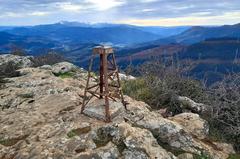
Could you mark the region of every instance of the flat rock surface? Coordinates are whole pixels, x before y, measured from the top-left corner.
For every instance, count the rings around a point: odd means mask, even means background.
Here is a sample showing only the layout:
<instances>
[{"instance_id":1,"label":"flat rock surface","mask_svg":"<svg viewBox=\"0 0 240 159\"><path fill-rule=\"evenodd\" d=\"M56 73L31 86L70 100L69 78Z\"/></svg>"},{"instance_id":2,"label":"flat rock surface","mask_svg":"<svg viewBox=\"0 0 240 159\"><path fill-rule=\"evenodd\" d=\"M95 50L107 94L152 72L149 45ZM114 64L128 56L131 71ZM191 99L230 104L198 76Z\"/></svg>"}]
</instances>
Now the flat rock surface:
<instances>
[{"instance_id":1,"label":"flat rock surface","mask_svg":"<svg viewBox=\"0 0 240 159\"><path fill-rule=\"evenodd\" d=\"M103 99L97 99L87 104L84 110L84 114L85 114L90 117L96 118L101 120L105 120L106 113L105 110L105 100ZM117 116L121 113L123 112L124 108L123 104L120 102L115 102L111 100L109 100L109 108L111 119L115 118Z\"/></svg>"}]
</instances>

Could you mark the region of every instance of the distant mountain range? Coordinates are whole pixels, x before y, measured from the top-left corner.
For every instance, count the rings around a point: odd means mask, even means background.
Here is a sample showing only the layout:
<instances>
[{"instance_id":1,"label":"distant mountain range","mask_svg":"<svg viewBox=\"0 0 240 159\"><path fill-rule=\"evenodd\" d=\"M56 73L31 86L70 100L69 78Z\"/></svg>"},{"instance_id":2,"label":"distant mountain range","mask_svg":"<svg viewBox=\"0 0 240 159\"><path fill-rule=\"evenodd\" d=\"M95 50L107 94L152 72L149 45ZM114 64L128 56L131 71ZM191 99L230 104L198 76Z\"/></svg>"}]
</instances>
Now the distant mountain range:
<instances>
[{"instance_id":1,"label":"distant mountain range","mask_svg":"<svg viewBox=\"0 0 240 159\"><path fill-rule=\"evenodd\" d=\"M149 43L154 44L161 44L166 42L167 41L172 43L176 43L191 44L195 43L211 38L216 38L231 37L240 38L240 22L239 24L231 25L217 26L211 27L207 27L195 26L177 35L172 36L167 38L163 38Z\"/></svg>"},{"instance_id":2,"label":"distant mountain range","mask_svg":"<svg viewBox=\"0 0 240 159\"><path fill-rule=\"evenodd\" d=\"M60 24L55 24L51 25L47 25L37 26L29 28L17 28L7 31L8 32L12 34L23 36L39 36L48 38L48 39L57 41L63 43L91 43L89 42L96 43L101 43L124 44L122 45L132 44L149 41L154 40L159 38L159 36L152 33L147 32L134 28L122 26L116 27L93 28L87 27L67 26Z\"/></svg>"},{"instance_id":3,"label":"distant mountain range","mask_svg":"<svg viewBox=\"0 0 240 159\"><path fill-rule=\"evenodd\" d=\"M218 27L193 27L190 29L174 37L178 43L193 43L205 40L205 39L214 38L231 37L240 38L240 24L235 24L237 25L226 25Z\"/></svg>"},{"instance_id":4,"label":"distant mountain range","mask_svg":"<svg viewBox=\"0 0 240 159\"><path fill-rule=\"evenodd\" d=\"M130 25L120 24L108 24L104 23L96 24L89 24L73 22L60 22L60 23L44 25L31 26L19 27L0 27L0 31L4 31L17 36L40 37L44 38L48 40L56 41L64 44L81 43L109 43L115 45L130 45L156 40L160 38L166 37L177 34L189 28L190 27L143 27Z\"/></svg>"},{"instance_id":5,"label":"distant mountain range","mask_svg":"<svg viewBox=\"0 0 240 159\"><path fill-rule=\"evenodd\" d=\"M80 27L97 28L107 28L112 27L110 28L117 27L125 27L142 30L142 31L152 33L157 35L161 37L167 37L179 34L180 33L187 30L188 29L192 27L188 26L176 26L172 27L154 26L139 26L124 24L118 24L102 23L90 24L86 23L72 22L64 21L62 21L56 24L64 25L70 27Z\"/></svg>"},{"instance_id":6,"label":"distant mountain range","mask_svg":"<svg viewBox=\"0 0 240 159\"><path fill-rule=\"evenodd\" d=\"M122 24L110 24L104 23L94 24L90 24L75 22L69 22L63 21L58 23L44 25L17 27L0 27L0 51L5 52L11 44L17 45L26 49L30 52L42 52L36 49L44 48L62 50L67 50L67 51L76 49L77 44L78 45L107 43L117 47L121 47L125 50L132 50L139 51L162 45L167 45L172 43L191 44L203 41L209 38L234 37L240 38L240 24L232 25L205 27L191 27L187 26L173 27L145 27Z\"/></svg>"},{"instance_id":7,"label":"distant mountain range","mask_svg":"<svg viewBox=\"0 0 240 159\"><path fill-rule=\"evenodd\" d=\"M240 24L219 26L197 26L191 27L187 26L173 27L146 27L121 24L109 24L105 23L93 24L89 24L74 22L60 22L55 24L18 27L0 27L0 52L5 53L9 51L13 44L27 50L27 53L31 55L37 55L45 53L50 50L54 50L60 53L77 65L87 67L89 57L94 46L105 43L113 45L117 51L117 57L121 66L123 67L128 65L130 61L135 65L140 64L146 61L158 58L162 58L162 55L169 59L172 55L180 61L191 60L194 64L192 69L186 73L200 79L204 78L207 72L210 80L215 81L217 77L221 77L228 72L240 72L239 59L240 53L240 45L239 41L240 37Z\"/></svg>"}]
</instances>

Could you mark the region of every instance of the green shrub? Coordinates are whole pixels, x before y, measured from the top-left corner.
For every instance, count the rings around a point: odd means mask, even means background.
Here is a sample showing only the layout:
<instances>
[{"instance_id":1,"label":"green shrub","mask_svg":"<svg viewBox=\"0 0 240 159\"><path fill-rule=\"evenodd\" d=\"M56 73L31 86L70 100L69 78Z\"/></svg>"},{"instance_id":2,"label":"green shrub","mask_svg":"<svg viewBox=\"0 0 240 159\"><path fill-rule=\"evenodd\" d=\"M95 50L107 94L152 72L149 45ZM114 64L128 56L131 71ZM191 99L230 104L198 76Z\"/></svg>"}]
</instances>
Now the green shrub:
<instances>
[{"instance_id":1,"label":"green shrub","mask_svg":"<svg viewBox=\"0 0 240 159\"><path fill-rule=\"evenodd\" d=\"M240 154L230 154L228 158L229 159L240 159Z\"/></svg>"},{"instance_id":2,"label":"green shrub","mask_svg":"<svg viewBox=\"0 0 240 159\"><path fill-rule=\"evenodd\" d=\"M203 153L201 155L197 155L195 154L193 158L196 159L211 159L209 156Z\"/></svg>"},{"instance_id":3,"label":"green shrub","mask_svg":"<svg viewBox=\"0 0 240 159\"><path fill-rule=\"evenodd\" d=\"M140 79L135 80L125 81L123 84L123 90L124 94L126 94L138 100L147 101L150 97L151 99L151 95L150 90L147 86L144 79L138 78Z\"/></svg>"},{"instance_id":4,"label":"green shrub","mask_svg":"<svg viewBox=\"0 0 240 159\"><path fill-rule=\"evenodd\" d=\"M77 135L74 131L71 131L67 133L68 138L73 138L74 136L78 136Z\"/></svg>"},{"instance_id":5,"label":"green shrub","mask_svg":"<svg viewBox=\"0 0 240 159\"><path fill-rule=\"evenodd\" d=\"M74 72L67 72L63 73L59 73L54 75L61 78L63 79L66 78L73 78L75 74Z\"/></svg>"},{"instance_id":6,"label":"green shrub","mask_svg":"<svg viewBox=\"0 0 240 159\"><path fill-rule=\"evenodd\" d=\"M153 109L156 109L168 107L172 112L177 113L181 113L175 100L176 96L180 95L189 97L198 101L204 96L204 92L199 83L196 82L188 79L174 78L171 79L171 77L163 79L153 76L144 76L146 77L139 78L135 80L125 81L123 84L123 92L127 95L135 99L144 101L145 102L150 105Z\"/></svg>"}]
</instances>

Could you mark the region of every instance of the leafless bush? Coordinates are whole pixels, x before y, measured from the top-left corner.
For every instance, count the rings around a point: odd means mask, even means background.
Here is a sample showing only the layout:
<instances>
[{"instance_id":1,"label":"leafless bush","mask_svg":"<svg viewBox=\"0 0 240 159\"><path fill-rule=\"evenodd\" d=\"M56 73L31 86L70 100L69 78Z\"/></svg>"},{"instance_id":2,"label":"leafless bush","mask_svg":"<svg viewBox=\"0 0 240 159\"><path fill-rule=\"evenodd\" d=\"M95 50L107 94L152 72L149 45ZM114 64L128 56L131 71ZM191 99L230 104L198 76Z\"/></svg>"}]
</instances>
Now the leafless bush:
<instances>
[{"instance_id":1,"label":"leafless bush","mask_svg":"<svg viewBox=\"0 0 240 159\"><path fill-rule=\"evenodd\" d=\"M4 83L5 83L8 81L4 78L9 78L18 76L21 74L17 71L19 67L18 66L18 65L13 62L8 62L8 63L0 65L0 88L3 88L4 87Z\"/></svg>"},{"instance_id":2,"label":"leafless bush","mask_svg":"<svg viewBox=\"0 0 240 159\"><path fill-rule=\"evenodd\" d=\"M140 75L142 81L134 81L127 84L125 82L125 93L131 96L131 95L139 100L143 100L150 105L153 109L166 108L170 109L174 114L181 113L181 109L177 103L175 103L176 96L186 96L198 102L204 100L206 95L203 88L199 82L182 76L178 68L174 67L167 67L163 65L158 60L153 62L149 62L145 63L134 70L136 72ZM139 89L140 85L145 88ZM139 92L131 92L135 90Z\"/></svg>"},{"instance_id":3,"label":"leafless bush","mask_svg":"<svg viewBox=\"0 0 240 159\"><path fill-rule=\"evenodd\" d=\"M212 88L211 86L210 91L212 94L212 99L213 113L211 117L210 122L211 123L213 128L218 130L220 133L220 137L232 142L235 144L235 148L239 151L240 151L240 74L233 74L224 78L223 81L216 83Z\"/></svg>"},{"instance_id":4,"label":"leafless bush","mask_svg":"<svg viewBox=\"0 0 240 159\"><path fill-rule=\"evenodd\" d=\"M38 56L33 58L32 60L34 68L35 67L37 67L45 65L51 65L61 62L66 61L64 57L59 54L54 52L50 52L50 53L43 55Z\"/></svg>"}]
</instances>

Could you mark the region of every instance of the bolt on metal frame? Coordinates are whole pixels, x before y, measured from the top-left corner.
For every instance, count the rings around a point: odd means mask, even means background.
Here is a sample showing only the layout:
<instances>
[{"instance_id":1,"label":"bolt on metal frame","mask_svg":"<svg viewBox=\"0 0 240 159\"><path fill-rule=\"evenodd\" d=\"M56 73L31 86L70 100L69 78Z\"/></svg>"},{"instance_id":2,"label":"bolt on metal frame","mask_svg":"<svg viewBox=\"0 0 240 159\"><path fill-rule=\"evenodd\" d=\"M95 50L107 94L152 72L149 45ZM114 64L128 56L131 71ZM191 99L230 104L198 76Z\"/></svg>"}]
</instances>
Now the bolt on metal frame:
<instances>
[{"instance_id":1,"label":"bolt on metal frame","mask_svg":"<svg viewBox=\"0 0 240 159\"><path fill-rule=\"evenodd\" d=\"M127 110L126 104L127 106L127 104L124 100L124 98L121 86L119 75L119 70L117 66L113 48L112 47L102 46L98 46L93 48L93 53L91 58L90 61L87 80L86 87L84 92L84 96L81 111L82 114L84 110L89 101L94 97L98 98L99 99L103 99L104 97L105 107L105 118L106 122L110 122L111 120L110 112L109 107L109 98L116 102L116 98L120 98L123 105L126 110ZM99 78L93 77L95 76L91 73L93 65L94 59L96 58L96 54L100 56L100 66L99 71L100 75ZM92 86L88 85L90 84L91 77L92 78L99 82L98 83ZM89 97L87 97L87 93L88 94L92 95Z\"/></svg>"}]
</instances>

